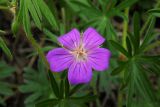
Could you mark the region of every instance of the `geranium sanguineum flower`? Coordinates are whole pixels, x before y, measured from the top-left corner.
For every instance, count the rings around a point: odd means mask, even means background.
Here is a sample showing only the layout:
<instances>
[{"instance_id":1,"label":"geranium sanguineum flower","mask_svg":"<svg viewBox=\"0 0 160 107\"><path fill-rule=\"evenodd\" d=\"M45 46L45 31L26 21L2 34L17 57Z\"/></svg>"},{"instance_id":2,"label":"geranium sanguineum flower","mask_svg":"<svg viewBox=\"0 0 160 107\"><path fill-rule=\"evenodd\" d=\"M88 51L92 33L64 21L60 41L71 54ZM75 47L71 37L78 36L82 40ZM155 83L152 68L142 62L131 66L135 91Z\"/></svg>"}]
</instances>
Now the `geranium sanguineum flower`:
<instances>
[{"instance_id":1,"label":"geranium sanguineum flower","mask_svg":"<svg viewBox=\"0 0 160 107\"><path fill-rule=\"evenodd\" d=\"M91 80L92 76L92 69L96 70L97 71L103 71L107 69L109 65L109 61L111 54L109 50L104 48L100 48L100 46L105 40L96 30L90 27L84 33L80 34L80 32L76 29L74 29L67 33L59 37L58 40L62 46L62 48L57 48L52 50L48 52L47 57L48 63L49 61L51 71L55 72L59 72L64 70L68 68L68 79L71 84L74 84L87 83Z\"/></svg>"}]
</instances>

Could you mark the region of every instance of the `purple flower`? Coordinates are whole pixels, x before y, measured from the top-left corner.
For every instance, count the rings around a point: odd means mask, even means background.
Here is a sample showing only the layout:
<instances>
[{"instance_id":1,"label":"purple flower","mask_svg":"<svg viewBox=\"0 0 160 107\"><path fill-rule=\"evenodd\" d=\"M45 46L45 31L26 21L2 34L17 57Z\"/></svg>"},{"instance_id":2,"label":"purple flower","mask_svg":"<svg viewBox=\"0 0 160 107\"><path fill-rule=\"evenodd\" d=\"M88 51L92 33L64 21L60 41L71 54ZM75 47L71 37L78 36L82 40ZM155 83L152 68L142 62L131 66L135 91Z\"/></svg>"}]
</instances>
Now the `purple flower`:
<instances>
[{"instance_id":1,"label":"purple flower","mask_svg":"<svg viewBox=\"0 0 160 107\"><path fill-rule=\"evenodd\" d=\"M61 43L62 47L63 48L57 48L52 50L48 52L47 57L48 63L49 61L51 71L55 72L59 72L64 70L68 68L69 69L68 74L68 79L71 84L74 84L87 83L91 80L92 76L92 69L99 71L103 71L107 69L109 66L109 61L111 54L109 50L104 48L100 48L100 46L105 40L96 30L90 27L84 33L80 34L80 32L76 29L74 29L67 33L59 37L58 40Z\"/></svg>"}]
</instances>

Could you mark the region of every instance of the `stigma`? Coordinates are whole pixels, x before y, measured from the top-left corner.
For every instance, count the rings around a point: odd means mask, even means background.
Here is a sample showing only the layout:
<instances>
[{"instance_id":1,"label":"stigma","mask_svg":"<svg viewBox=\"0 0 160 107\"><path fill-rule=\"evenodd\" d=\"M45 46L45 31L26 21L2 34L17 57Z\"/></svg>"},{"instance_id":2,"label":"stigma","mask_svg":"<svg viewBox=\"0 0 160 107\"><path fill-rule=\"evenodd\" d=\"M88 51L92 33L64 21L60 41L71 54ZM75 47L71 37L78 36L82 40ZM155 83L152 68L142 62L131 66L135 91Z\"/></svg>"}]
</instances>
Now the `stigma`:
<instances>
[{"instance_id":1,"label":"stigma","mask_svg":"<svg viewBox=\"0 0 160 107\"><path fill-rule=\"evenodd\" d=\"M69 52L75 57L76 61L83 61L87 60L87 51L84 46L82 42L78 45L75 45L75 49Z\"/></svg>"}]
</instances>

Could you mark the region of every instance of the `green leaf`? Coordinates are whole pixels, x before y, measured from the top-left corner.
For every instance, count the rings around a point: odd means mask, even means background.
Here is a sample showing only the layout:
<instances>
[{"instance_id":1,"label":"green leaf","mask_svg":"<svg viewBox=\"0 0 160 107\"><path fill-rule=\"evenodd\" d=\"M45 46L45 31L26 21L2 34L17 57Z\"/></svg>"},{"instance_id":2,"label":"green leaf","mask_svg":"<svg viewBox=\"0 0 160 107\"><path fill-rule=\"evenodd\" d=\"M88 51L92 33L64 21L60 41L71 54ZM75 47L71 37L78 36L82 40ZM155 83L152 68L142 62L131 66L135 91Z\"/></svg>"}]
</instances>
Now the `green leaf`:
<instances>
[{"instance_id":1,"label":"green leaf","mask_svg":"<svg viewBox=\"0 0 160 107\"><path fill-rule=\"evenodd\" d=\"M0 62L0 66L1 64L0 69L0 79L7 78L5 77L11 76L12 73L16 71L17 70L13 67L9 66L5 63L4 62Z\"/></svg>"},{"instance_id":2,"label":"green leaf","mask_svg":"<svg viewBox=\"0 0 160 107\"><path fill-rule=\"evenodd\" d=\"M7 96L10 96L14 94L10 86L10 84L4 82L0 82L0 94Z\"/></svg>"},{"instance_id":3,"label":"green leaf","mask_svg":"<svg viewBox=\"0 0 160 107\"><path fill-rule=\"evenodd\" d=\"M38 4L41 11L41 12L50 24L54 29L58 30L58 27L55 16L54 16L46 4L43 0L38 0L37 4Z\"/></svg>"},{"instance_id":4,"label":"green leaf","mask_svg":"<svg viewBox=\"0 0 160 107\"><path fill-rule=\"evenodd\" d=\"M119 8L117 9L122 10L128 7L129 7L138 1L139 0L125 0L119 4L116 8Z\"/></svg>"},{"instance_id":5,"label":"green leaf","mask_svg":"<svg viewBox=\"0 0 160 107\"><path fill-rule=\"evenodd\" d=\"M38 14L34 6L32 1L30 0L26 0L26 4L28 9L31 14L32 18L34 21L36 25L40 30L41 28L41 22L39 16L38 18Z\"/></svg>"},{"instance_id":6,"label":"green leaf","mask_svg":"<svg viewBox=\"0 0 160 107\"><path fill-rule=\"evenodd\" d=\"M35 105L35 107L52 107L56 106L59 102L59 100L55 99L47 99L49 100L45 100L40 102Z\"/></svg>"},{"instance_id":7,"label":"green leaf","mask_svg":"<svg viewBox=\"0 0 160 107\"><path fill-rule=\"evenodd\" d=\"M40 49L44 52L44 53L49 51L50 50L54 49L55 47L52 46L54 45L50 46L46 46ZM27 58L28 58L38 55L37 51L33 51L32 53L28 54Z\"/></svg>"},{"instance_id":8,"label":"green leaf","mask_svg":"<svg viewBox=\"0 0 160 107\"><path fill-rule=\"evenodd\" d=\"M126 39L127 49L130 56L132 56L132 47L130 39L127 37Z\"/></svg>"},{"instance_id":9,"label":"green leaf","mask_svg":"<svg viewBox=\"0 0 160 107\"><path fill-rule=\"evenodd\" d=\"M128 85L129 83L128 90L127 102L126 106L128 107L132 107L133 103L133 95L135 92L135 88L134 77L132 77L132 80L131 78L129 82Z\"/></svg>"},{"instance_id":10,"label":"green leaf","mask_svg":"<svg viewBox=\"0 0 160 107\"><path fill-rule=\"evenodd\" d=\"M134 33L135 40L136 44L135 43L136 49L135 47L135 52L136 54L139 48L140 42L140 18L138 13L136 12L135 12L133 17L133 21Z\"/></svg>"},{"instance_id":11,"label":"green leaf","mask_svg":"<svg viewBox=\"0 0 160 107\"><path fill-rule=\"evenodd\" d=\"M70 100L75 102L75 101L83 103L88 102L94 101L97 97L96 95L91 95L90 94L80 97L70 97Z\"/></svg>"},{"instance_id":12,"label":"green leaf","mask_svg":"<svg viewBox=\"0 0 160 107\"><path fill-rule=\"evenodd\" d=\"M43 63L41 59L39 59L38 62L37 68L38 70L33 69L29 67L28 67L24 69L24 76L23 74L24 80L24 84L23 84L18 87L20 91L20 92L25 93L29 96L25 99L25 104L27 107L29 106L33 107L33 105L37 102L41 100L43 100L47 98L49 98L49 96L56 97L51 93L51 89L48 78L47 78L45 65Z\"/></svg>"},{"instance_id":13,"label":"green leaf","mask_svg":"<svg viewBox=\"0 0 160 107\"><path fill-rule=\"evenodd\" d=\"M146 48L148 44L153 40L154 36L153 35L153 31L156 19L155 18L151 18L151 21L150 19L148 26L150 27L148 27L146 32L145 35L144 39L140 48L140 50L144 50L145 48L145 46Z\"/></svg>"},{"instance_id":14,"label":"green leaf","mask_svg":"<svg viewBox=\"0 0 160 107\"><path fill-rule=\"evenodd\" d=\"M32 0L33 4L38 15L40 19L41 20L42 20L42 16L39 5L38 6L38 1L40 0Z\"/></svg>"},{"instance_id":15,"label":"green leaf","mask_svg":"<svg viewBox=\"0 0 160 107\"><path fill-rule=\"evenodd\" d=\"M24 103L26 104L29 103L33 103L31 102L35 101L41 97L41 93L35 93L26 98Z\"/></svg>"},{"instance_id":16,"label":"green leaf","mask_svg":"<svg viewBox=\"0 0 160 107\"><path fill-rule=\"evenodd\" d=\"M138 89L142 95L145 100L151 102L155 102L156 101L156 97L153 90L151 85L149 81L145 72L145 69L142 68L140 64L137 64L136 66L138 71L136 73L136 82L135 80Z\"/></svg>"},{"instance_id":17,"label":"green leaf","mask_svg":"<svg viewBox=\"0 0 160 107\"><path fill-rule=\"evenodd\" d=\"M137 47L137 42L134 35L132 33L128 32L128 36L127 36L129 39L131 43L131 47L133 47L133 48L132 52L133 50L132 54L133 52L133 56L138 48Z\"/></svg>"},{"instance_id":18,"label":"green leaf","mask_svg":"<svg viewBox=\"0 0 160 107\"><path fill-rule=\"evenodd\" d=\"M68 98L69 96L70 89L70 85L67 77L66 76L65 83L65 97Z\"/></svg>"},{"instance_id":19,"label":"green leaf","mask_svg":"<svg viewBox=\"0 0 160 107\"><path fill-rule=\"evenodd\" d=\"M112 76L114 76L118 74L123 71L126 65L126 62L119 65L119 66L114 69L113 70L111 73Z\"/></svg>"},{"instance_id":20,"label":"green leaf","mask_svg":"<svg viewBox=\"0 0 160 107\"><path fill-rule=\"evenodd\" d=\"M52 71L48 71L49 77L50 77L50 81L53 92L57 98L60 98L60 94L58 85L52 73L50 72Z\"/></svg>"},{"instance_id":21,"label":"green leaf","mask_svg":"<svg viewBox=\"0 0 160 107\"><path fill-rule=\"evenodd\" d=\"M118 50L125 55L125 56L130 57L127 51L118 43L112 40L110 40L111 45Z\"/></svg>"},{"instance_id":22,"label":"green leaf","mask_svg":"<svg viewBox=\"0 0 160 107\"><path fill-rule=\"evenodd\" d=\"M5 4L9 2L6 0L0 0L0 4Z\"/></svg>"},{"instance_id":23,"label":"green leaf","mask_svg":"<svg viewBox=\"0 0 160 107\"><path fill-rule=\"evenodd\" d=\"M64 97L64 93L65 89L64 80L62 79L60 83L60 91L59 89L60 94L60 98L63 99Z\"/></svg>"},{"instance_id":24,"label":"green leaf","mask_svg":"<svg viewBox=\"0 0 160 107\"><path fill-rule=\"evenodd\" d=\"M31 30L30 32L31 27L30 23L30 19L28 11L28 7L29 6L25 5L24 4L27 4L27 0L25 0L24 3L23 5L24 5L23 9L23 24L25 32L27 36L31 36ZM23 1L24 0L22 0L22 1Z\"/></svg>"},{"instance_id":25,"label":"green leaf","mask_svg":"<svg viewBox=\"0 0 160 107\"><path fill-rule=\"evenodd\" d=\"M28 6L26 5L24 5L22 9L23 9L23 24L24 28L27 38L34 48L38 53L43 60L44 64L48 67L49 66L44 54L42 50L41 49L41 48L37 43L35 39L33 37L31 32L31 28L30 19L28 11ZM24 1L24 4L27 4L27 1Z\"/></svg>"},{"instance_id":26,"label":"green leaf","mask_svg":"<svg viewBox=\"0 0 160 107\"><path fill-rule=\"evenodd\" d=\"M57 44L58 44L57 38L59 38L57 36L48 30L44 28L43 31L46 36L53 42Z\"/></svg>"},{"instance_id":27,"label":"green leaf","mask_svg":"<svg viewBox=\"0 0 160 107\"><path fill-rule=\"evenodd\" d=\"M0 104L5 107L6 105L3 98L0 96Z\"/></svg>"},{"instance_id":28,"label":"green leaf","mask_svg":"<svg viewBox=\"0 0 160 107\"><path fill-rule=\"evenodd\" d=\"M7 55L10 60L14 59L13 58L13 57L10 51L5 43L5 42L0 36L0 46L6 55Z\"/></svg>"},{"instance_id":29,"label":"green leaf","mask_svg":"<svg viewBox=\"0 0 160 107\"><path fill-rule=\"evenodd\" d=\"M148 13L154 15L152 16L160 17L160 8L156 8L158 9L152 9L148 11Z\"/></svg>"},{"instance_id":30,"label":"green leaf","mask_svg":"<svg viewBox=\"0 0 160 107\"><path fill-rule=\"evenodd\" d=\"M83 85L84 84L79 84L75 86L74 86L71 90L69 94L71 96L72 95L80 89Z\"/></svg>"},{"instance_id":31,"label":"green leaf","mask_svg":"<svg viewBox=\"0 0 160 107\"><path fill-rule=\"evenodd\" d=\"M17 20L21 23L23 23L23 19L24 11L24 0L20 0L20 4L18 14L17 16Z\"/></svg>"}]
</instances>

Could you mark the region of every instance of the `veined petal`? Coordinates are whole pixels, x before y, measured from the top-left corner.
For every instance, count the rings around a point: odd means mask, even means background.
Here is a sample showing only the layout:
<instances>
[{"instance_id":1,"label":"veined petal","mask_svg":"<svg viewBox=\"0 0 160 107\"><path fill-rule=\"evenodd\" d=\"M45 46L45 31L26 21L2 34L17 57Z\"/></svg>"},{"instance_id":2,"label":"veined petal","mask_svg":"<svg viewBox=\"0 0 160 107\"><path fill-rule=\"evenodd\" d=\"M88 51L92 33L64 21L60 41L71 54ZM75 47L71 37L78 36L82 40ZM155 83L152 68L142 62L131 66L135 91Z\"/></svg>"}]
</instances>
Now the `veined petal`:
<instances>
[{"instance_id":1,"label":"veined petal","mask_svg":"<svg viewBox=\"0 0 160 107\"><path fill-rule=\"evenodd\" d=\"M76 29L74 29L72 30L66 34L63 35L58 38L58 41L66 48L71 50L74 49L78 44L79 46L80 40L80 34L78 30Z\"/></svg>"},{"instance_id":2,"label":"veined petal","mask_svg":"<svg viewBox=\"0 0 160 107\"><path fill-rule=\"evenodd\" d=\"M84 33L83 36L83 40L84 46L87 48L85 49L90 49L94 47L97 47L102 44L105 40L94 28L89 27Z\"/></svg>"},{"instance_id":3,"label":"veined petal","mask_svg":"<svg viewBox=\"0 0 160 107\"><path fill-rule=\"evenodd\" d=\"M62 48L58 48L54 49L48 52L47 56L46 56L50 66L51 71L55 72L59 72L64 70L69 67L72 62L73 64L73 56L66 50Z\"/></svg>"},{"instance_id":4,"label":"veined petal","mask_svg":"<svg viewBox=\"0 0 160 107\"><path fill-rule=\"evenodd\" d=\"M88 56L88 60L92 67L94 69L98 71L103 71L109 67L109 62L111 55L110 51L108 49L102 48L97 48L95 49L94 49L90 51Z\"/></svg>"},{"instance_id":5,"label":"veined petal","mask_svg":"<svg viewBox=\"0 0 160 107\"><path fill-rule=\"evenodd\" d=\"M83 83L87 83L91 80L92 76L92 70L90 65L86 62L75 62L69 67L68 78L68 79L70 83L75 85L78 84Z\"/></svg>"}]
</instances>

